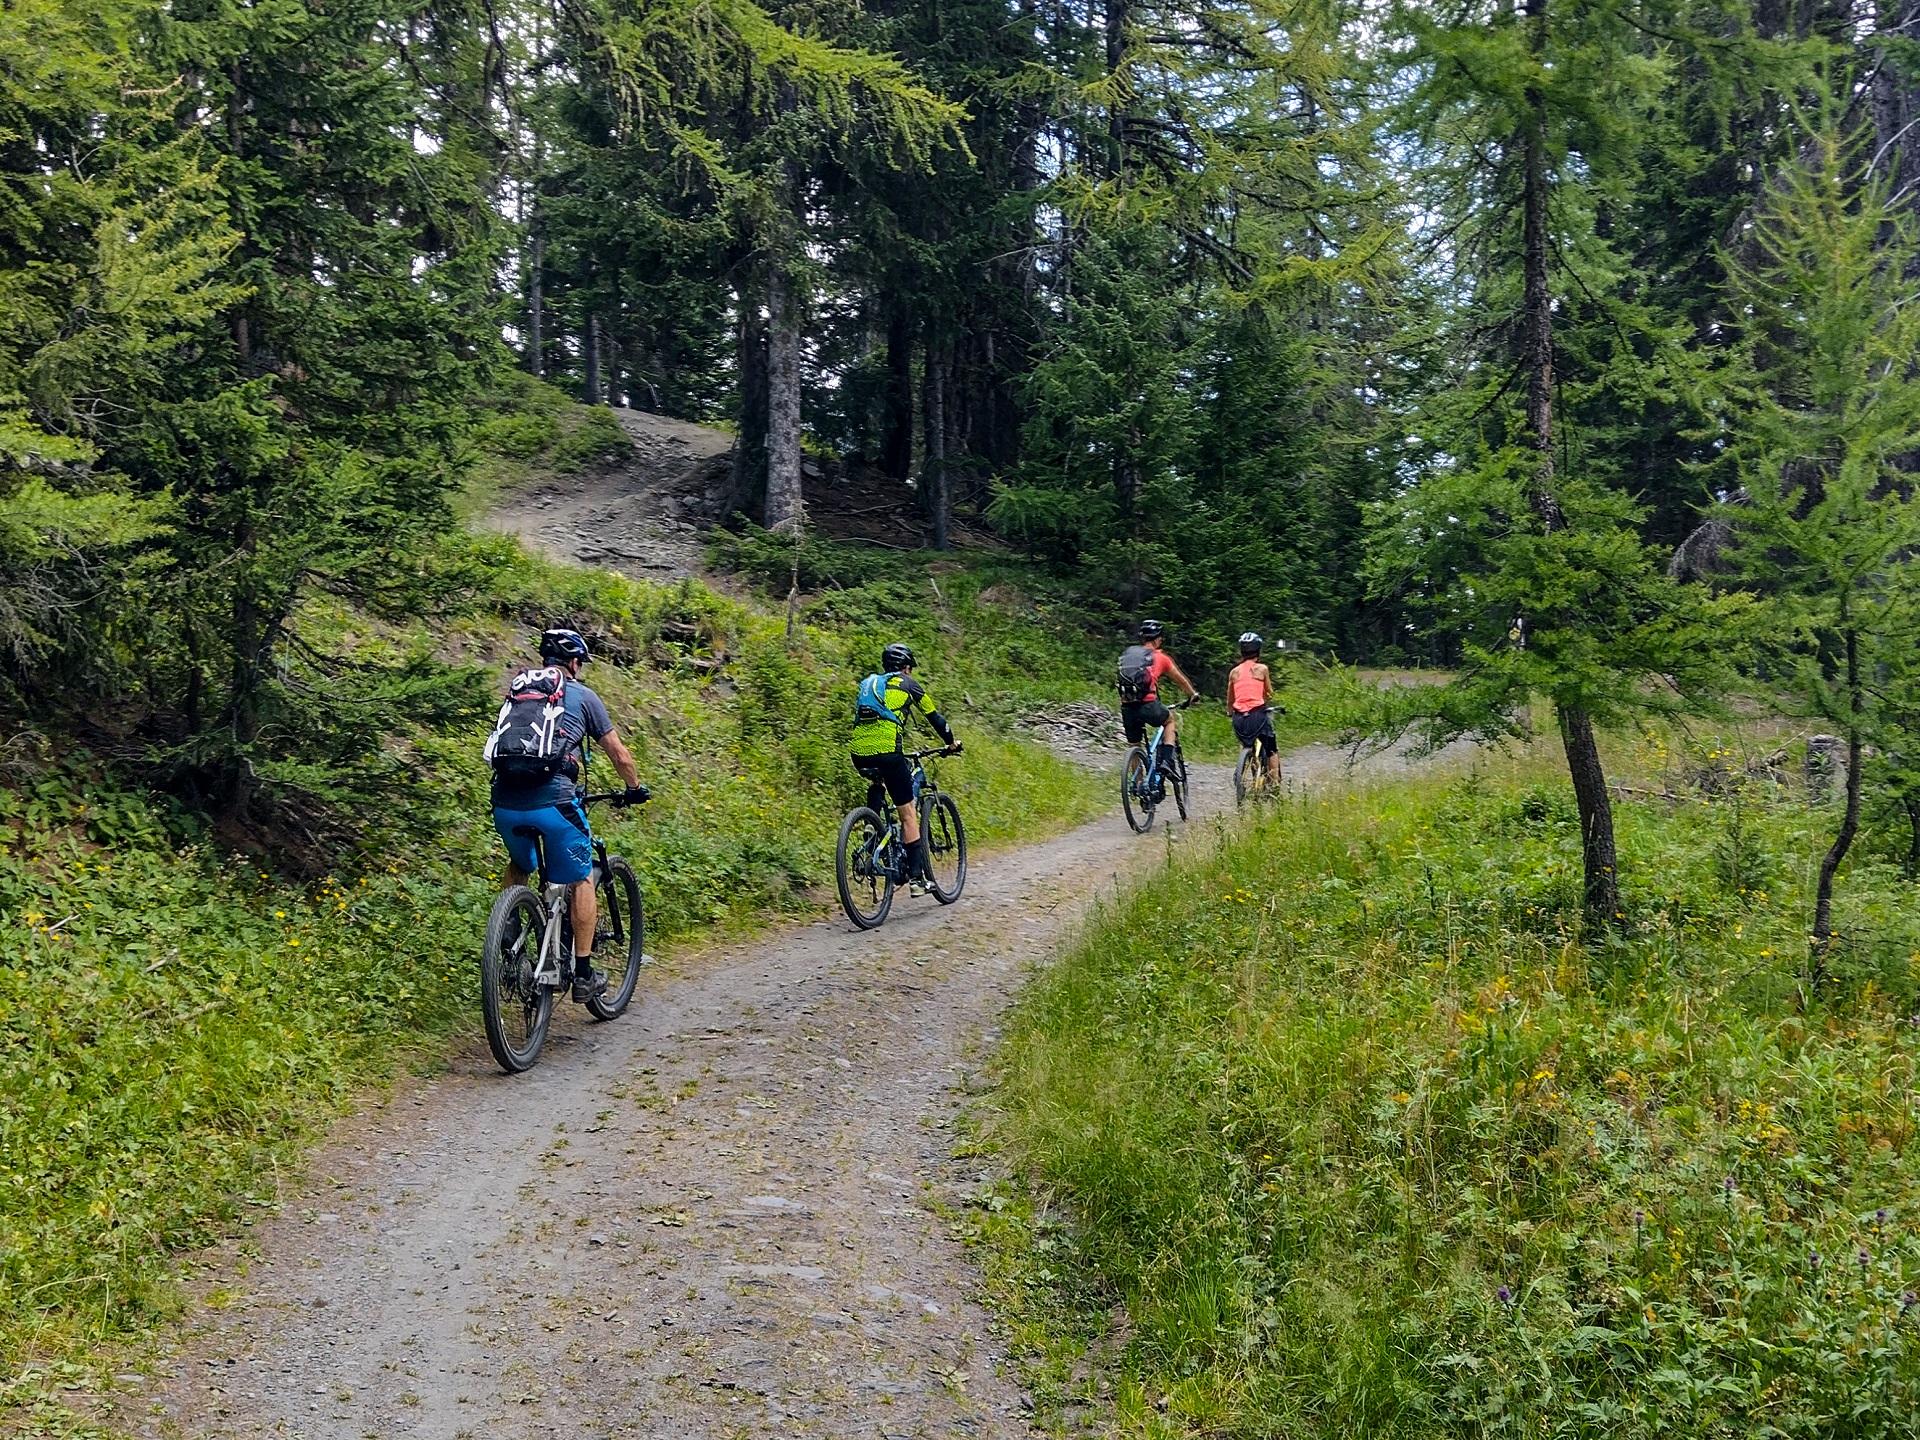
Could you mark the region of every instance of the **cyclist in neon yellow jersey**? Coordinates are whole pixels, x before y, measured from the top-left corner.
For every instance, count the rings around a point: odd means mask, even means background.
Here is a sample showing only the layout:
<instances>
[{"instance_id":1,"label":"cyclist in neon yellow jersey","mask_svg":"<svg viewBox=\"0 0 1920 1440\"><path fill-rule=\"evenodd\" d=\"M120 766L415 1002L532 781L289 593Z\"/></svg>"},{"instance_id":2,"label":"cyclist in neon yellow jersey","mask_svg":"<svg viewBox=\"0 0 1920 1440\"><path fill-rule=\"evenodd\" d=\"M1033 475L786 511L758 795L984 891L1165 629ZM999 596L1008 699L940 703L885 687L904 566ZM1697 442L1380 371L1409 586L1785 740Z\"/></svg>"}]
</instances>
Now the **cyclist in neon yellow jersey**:
<instances>
[{"instance_id":1,"label":"cyclist in neon yellow jersey","mask_svg":"<svg viewBox=\"0 0 1920 1440\"><path fill-rule=\"evenodd\" d=\"M901 837L908 850L912 893L920 894L931 877L913 794L912 768L905 755L906 726L917 714L956 754L962 749L947 721L935 707L929 692L913 675L915 656L907 645L897 642L887 645L881 653L881 671L863 684L849 753L855 770L869 781L868 806L878 811L883 793L891 799L900 817Z\"/></svg>"}]
</instances>

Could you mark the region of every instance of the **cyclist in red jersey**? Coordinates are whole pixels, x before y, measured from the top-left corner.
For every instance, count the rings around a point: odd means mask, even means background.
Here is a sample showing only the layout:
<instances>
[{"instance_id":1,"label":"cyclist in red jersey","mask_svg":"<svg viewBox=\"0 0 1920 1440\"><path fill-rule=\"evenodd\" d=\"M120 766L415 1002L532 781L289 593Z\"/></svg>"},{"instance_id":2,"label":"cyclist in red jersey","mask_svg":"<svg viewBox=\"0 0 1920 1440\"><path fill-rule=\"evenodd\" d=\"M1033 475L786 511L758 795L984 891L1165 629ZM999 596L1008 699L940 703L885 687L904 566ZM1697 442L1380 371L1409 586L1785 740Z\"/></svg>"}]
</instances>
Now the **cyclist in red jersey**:
<instances>
[{"instance_id":1,"label":"cyclist in red jersey","mask_svg":"<svg viewBox=\"0 0 1920 1440\"><path fill-rule=\"evenodd\" d=\"M1270 668L1259 660L1263 645L1262 636L1250 631L1239 636L1238 645L1242 660L1228 675L1227 698L1231 720L1236 736L1244 747L1258 746L1260 761L1270 784L1277 785L1281 779L1276 735L1268 707L1275 698Z\"/></svg>"}]
</instances>

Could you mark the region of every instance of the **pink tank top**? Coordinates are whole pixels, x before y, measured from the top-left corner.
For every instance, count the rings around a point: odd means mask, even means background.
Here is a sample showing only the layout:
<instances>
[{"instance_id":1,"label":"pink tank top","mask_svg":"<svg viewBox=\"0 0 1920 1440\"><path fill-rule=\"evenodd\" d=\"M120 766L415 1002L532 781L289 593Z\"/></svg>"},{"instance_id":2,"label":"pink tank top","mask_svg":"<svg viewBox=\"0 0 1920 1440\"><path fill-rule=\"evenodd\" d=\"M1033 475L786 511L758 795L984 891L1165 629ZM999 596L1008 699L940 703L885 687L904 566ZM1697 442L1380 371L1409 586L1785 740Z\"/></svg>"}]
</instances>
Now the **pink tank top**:
<instances>
[{"instance_id":1,"label":"pink tank top","mask_svg":"<svg viewBox=\"0 0 1920 1440\"><path fill-rule=\"evenodd\" d=\"M1245 663L1235 668L1230 674L1230 708L1234 713L1243 714L1262 708L1266 703L1266 684L1253 663Z\"/></svg>"}]
</instances>

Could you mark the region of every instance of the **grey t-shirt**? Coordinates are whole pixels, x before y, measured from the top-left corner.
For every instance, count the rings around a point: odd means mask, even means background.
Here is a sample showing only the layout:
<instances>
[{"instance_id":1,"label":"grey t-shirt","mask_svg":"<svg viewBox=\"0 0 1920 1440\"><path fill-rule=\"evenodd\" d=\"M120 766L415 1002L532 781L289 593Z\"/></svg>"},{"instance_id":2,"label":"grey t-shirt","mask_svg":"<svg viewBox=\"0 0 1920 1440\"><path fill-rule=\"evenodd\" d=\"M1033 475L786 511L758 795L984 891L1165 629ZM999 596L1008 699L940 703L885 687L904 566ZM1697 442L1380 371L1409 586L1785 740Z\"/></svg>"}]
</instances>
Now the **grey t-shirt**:
<instances>
[{"instance_id":1,"label":"grey t-shirt","mask_svg":"<svg viewBox=\"0 0 1920 1440\"><path fill-rule=\"evenodd\" d=\"M506 782L496 773L492 789L492 803L495 808L522 811L534 810L561 804L574 798L579 788L562 773L530 783ZM577 680L570 679L566 681L563 704L569 717L583 724L585 736L598 741L614 728L604 703L593 690Z\"/></svg>"}]
</instances>

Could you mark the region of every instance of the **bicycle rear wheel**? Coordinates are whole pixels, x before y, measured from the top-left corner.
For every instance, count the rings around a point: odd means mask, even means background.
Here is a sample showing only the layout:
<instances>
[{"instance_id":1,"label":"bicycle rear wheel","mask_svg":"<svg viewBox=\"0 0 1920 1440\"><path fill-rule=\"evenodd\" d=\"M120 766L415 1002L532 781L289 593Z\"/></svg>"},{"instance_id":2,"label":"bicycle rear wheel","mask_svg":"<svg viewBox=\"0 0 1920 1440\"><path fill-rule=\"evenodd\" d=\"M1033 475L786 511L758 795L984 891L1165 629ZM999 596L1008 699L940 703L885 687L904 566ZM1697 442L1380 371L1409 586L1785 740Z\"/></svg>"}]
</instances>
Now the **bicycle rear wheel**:
<instances>
[{"instance_id":1,"label":"bicycle rear wheel","mask_svg":"<svg viewBox=\"0 0 1920 1440\"><path fill-rule=\"evenodd\" d=\"M1146 756L1140 748L1136 747L1129 751L1124 767L1121 794L1125 816L1130 826L1138 833L1145 833L1152 825L1156 806L1149 783L1149 771Z\"/></svg>"},{"instance_id":2,"label":"bicycle rear wheel","mask_svg":"<svg viewBox=\"0 0 1920 1440\"><path fill-rule=\"evenodd\" d=\"M878 853L889 832L880 815L868 807L858 807L846 814L836 847L836 876L840 900L849 918L860 929L876 928L884 921L891 907L895 886L894 878Z\"/></svg>"},{"instance_id":3,"label":"bicycle rear wheel","mask_svg":"<svg viewBox=\"0 0 1920 1440\"><path fill-rule=\"evenodd\" d=\"M632 999L640 969L645 962L643 905L638 877L625 859L611 856L599 887L599 915L594 944L594 962L607 976L607 989L586 1004L589 1011L596 1019L610 1020L622 1014Z\"/></svg>"},{"instance_id":4,"label":"bicycle rear wheel","mask_svg":"<svg viewBox=\"0 0 1920 1440\"><path fill-rule=\"evenodd\" d=\"M547 920L537 897L526 886L515 886L500 894L490 914L481 962L483 1016L490 1049L505 1072L521 1073L536 1063L542 1051L552 1013L553 991L535 980Z\"/></svg>"},{"instance_id":5,"label":"bicycle rear wheel","mask_svg":"<svg viewBox=\"0 0 1920 1440\"><path fill-rule=\"evenodd\" d=\"M1255 790L1258 772L1257 749L1244 746L1234 774L1234 786L1236 807L1243 807Z\"/></svg>"},{"instance_id":6,"label":"bicycle rear wheel","mask_svg":"<svg viewBox=\"0 0 1920 1440\"><path fill-rule=\"evenodd\" d=\"M935 793L925 805L922 817L922 833L933 878L932 892L939 904L951 904L960 897L967 876L967 842L958 807L952 797L943 793Z\"/></svg>"}]
</instances>

